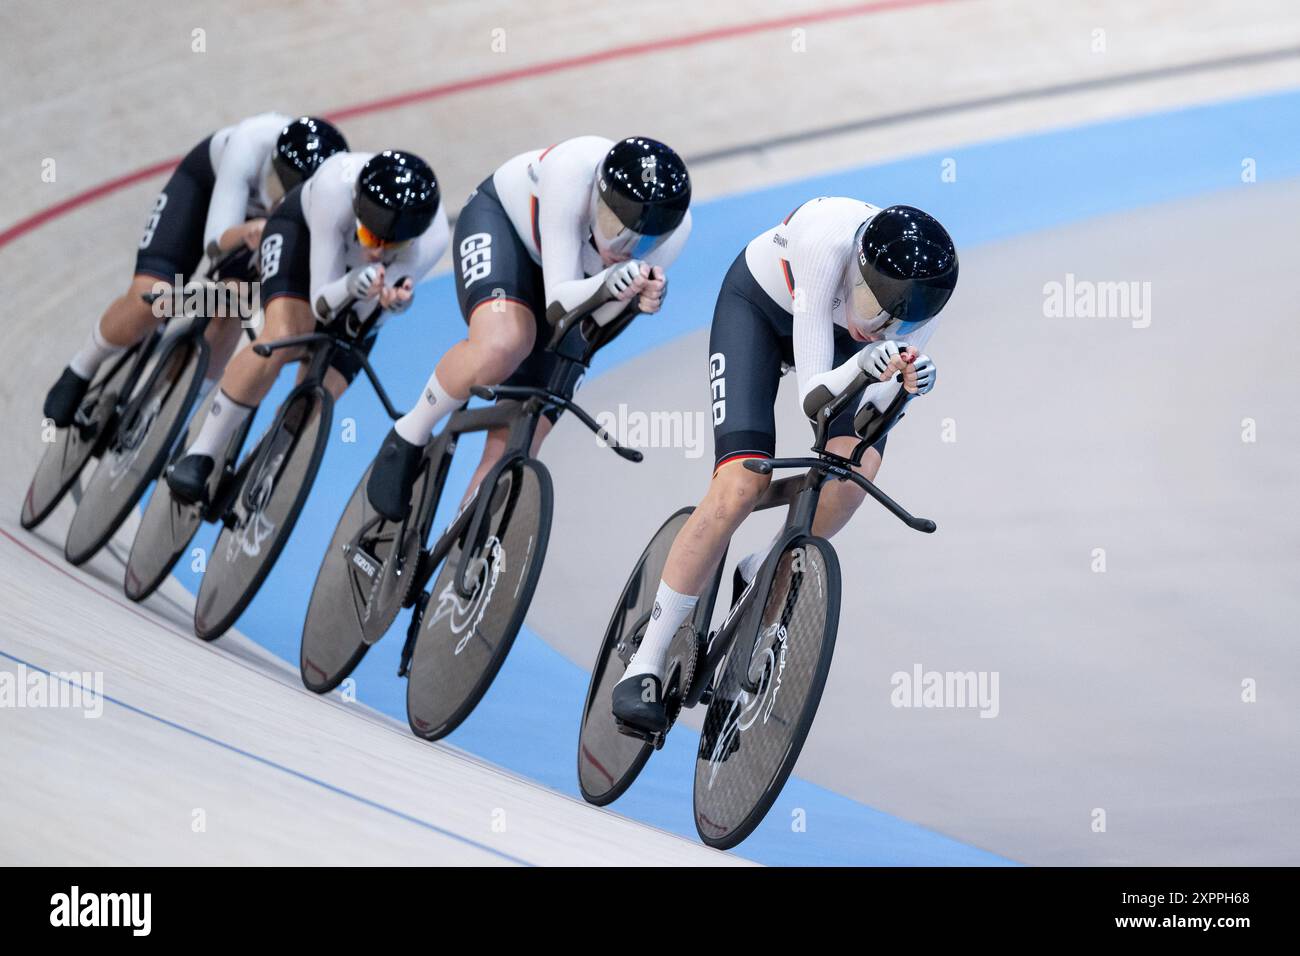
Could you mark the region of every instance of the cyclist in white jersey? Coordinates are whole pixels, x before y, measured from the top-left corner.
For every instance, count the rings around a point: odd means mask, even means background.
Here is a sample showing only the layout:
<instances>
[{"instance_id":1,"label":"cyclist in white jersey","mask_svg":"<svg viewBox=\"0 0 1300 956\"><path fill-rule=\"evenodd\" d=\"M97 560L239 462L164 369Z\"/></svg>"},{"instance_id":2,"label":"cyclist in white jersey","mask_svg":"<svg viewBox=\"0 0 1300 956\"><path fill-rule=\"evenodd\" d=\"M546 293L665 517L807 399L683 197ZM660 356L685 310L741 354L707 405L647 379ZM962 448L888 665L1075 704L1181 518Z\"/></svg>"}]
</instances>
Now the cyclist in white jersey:
<instances>
[{"instance_id":1,"label":"cyclist in white jersey","mask_svg":"<svg viewBox=\"0 0 1300 956\"><path fill-rule=\"evenodd\" d=\"M110 305L47 396L43 413L59 427L70 425L93 377L104 362L147 336L160 320L143 295L161 291L163 302L169 301L173 285L185 283L206 254L212 263L222 262L217 279L239 283L254 278L256 253L266 217L287 191L307 179L330 155L347 149L346 140L334 126L322 119L267 112L219 130L196 145L180 163L156 199L138 247L134 275L127 291ZM203 392L210 388L238 342L239 322L212 322L206 333L212 350ZM242 247L247 256L229 255Z\"/></svg>"},{"instance_id":2,"label":"cyclist in white jersey","mask_svg":"<svg viewBox=\"0 0 1300 956\"><path fill-rule=\"evenodd\" d=\"M882 380L868 387L858 406L845 409L830 423L827 450L848 458L859 439L855 425L874 419L886 430L907 396L929 393L937 379L934 362L922 352L956 283L959 262L950 236L936 220L911 206L878 207L853 199L824 197L804 203L779 224L752 240L731 266L719 294L711 330L709 363L715 443L715 468L707 495L679 532L667 559L648 630L613 695L613 714L626 726L654 734L668 726L662 698L663 667L671 639L691 612L731 538L771 481L742 467L747 458L771 458L775 450L774 404L781 375L790 364L797 370L801 408L811 421L865 369ZM843 528L865 495L851 482L833 482L824 486L812 532L828 538ZM733 581L733 604L756 573L766 550L742 558ZM883 435L866 453L858 470L868 478L876 477L887 437Z\"/></svg>"},{"instance_id":3,"label":"cyclist in white jersey","mask_svg":"<svg viewBox=\"0 0 1300 956\"><path fill-rule=\"evenodd\" d=\"M266 226L260 245L261 290L265 324L258 337L270 341L311 332L316 325L329 326L345 314L358 325L344 331L361 335L359 351L368 353L386 316L408 309L415 284L423 279L447 250L449 225L433 170L415 154L386 151L375 154L344 151L329 158L310 181L288 194ZM284 364L301 359L303 350L282 349L263 357L246 348L229 363L200 432L183 457L168 469L166 479L174 497L187 503L199 500L221 452L270 389ZM338 352L324 384L337 399L361 369L352 352Z\"/></svg>"},{"instance_id":4,"label":"cyclist in white jersey","mask_svg":"<svg viewBox=\"0 0 1300 956\"><path fill-rule=\"evenodd\" d=\"M422 451L438 423L468 400L472 385L548 385L555 358L547 349L553 321L574 309L613 297L591 313L602 326L622 314L634 300L641 313L658 312L667 290L666 268L678 257L690 233L690 181L684 162L664 144L640 136L616 142L597 136L582 136L511 158L474 191L457 221L453 242L457 295L469 335L441 357L418 402L394 427L380 449L366 490L377 512L397 521L405 513ZM469 484L469 495L504 450L506 429L489 431L483 457ZM534 449L543 441L559 414L552 410L538 427Z\"/></svg>"}]
</instances>

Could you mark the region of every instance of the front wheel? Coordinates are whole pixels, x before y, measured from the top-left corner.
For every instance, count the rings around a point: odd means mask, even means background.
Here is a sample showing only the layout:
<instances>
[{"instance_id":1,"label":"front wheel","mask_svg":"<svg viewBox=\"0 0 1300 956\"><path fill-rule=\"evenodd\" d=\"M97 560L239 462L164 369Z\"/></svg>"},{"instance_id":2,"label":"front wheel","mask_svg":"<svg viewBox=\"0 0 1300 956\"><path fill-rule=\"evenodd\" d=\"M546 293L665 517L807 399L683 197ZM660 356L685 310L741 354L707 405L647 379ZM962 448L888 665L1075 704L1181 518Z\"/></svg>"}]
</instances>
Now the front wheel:
<instances>
[{"instance_id":1,"label":"front wheel","mask_svg":"<svg viewBox=\"0 0 1300 956\"><path fill-rule=\"evenodd\" d=\"M580 790L586 801L601 807L618 798L634 781L655 749L652 743L619 732L612 713L612 693L645 634L655 603L656 594L671 547L694 509L688 506L670 516L652 537L629 576L602 639L590 679L580 727L578 750L578 775ZM670 645L666 670L665 696L670 718L676 718L684 691L693 681L701 635L706 634L718 582L715 574L713 590L707 599L698 600L693 616L679 628Z\"/></svg>"},{"instance_id":2,"label":"front wheel","mask_svg":"<svg viewBox=\"0 0 1300 956\"><path fill-rule=\"evenodd\" d=\"M480 487L478 495L490 494L480 544L475 548L469 566L470 597L464 598L455 585L465 538L451 548L430 591L412 653L407 692L408 721L414 733L428 740L441 739L457 727L473 710L499 671L521 626L538 583L548 543L553 507L552 481L545 467L534 459L522 459L500 471L492 488Z\"/></svg>"},{"instance_id":3,"label":"front wheel","mask_svg":"<svg viewBox=\"0 0 1300 956\"><path fill-rule=\"evenodd\" d=\"M328 440L332 413L332 397L318 386L291 394L271 427L241 467L235 497L207 563L196 601L194 625L196 635L204 640L215 640L229 629L252 601L283 549L313 485Z\"/></svg>"},{"instance_id":4,"label":"front wheel","mask_svg":"<svg viewBox=\"0 0 1300 956\"><path fill-rule=\"evenodd\" d=\"M756 828L775 801L793 769L817 711L834 650L840 600L840 572L835 552L824 538L801 538L785 546L765 600L757 634L739 634L716 678L697 753L694 787L694 811L697 831L705 844L722 850L736 846Z\"/></svg>"}]
</instances>

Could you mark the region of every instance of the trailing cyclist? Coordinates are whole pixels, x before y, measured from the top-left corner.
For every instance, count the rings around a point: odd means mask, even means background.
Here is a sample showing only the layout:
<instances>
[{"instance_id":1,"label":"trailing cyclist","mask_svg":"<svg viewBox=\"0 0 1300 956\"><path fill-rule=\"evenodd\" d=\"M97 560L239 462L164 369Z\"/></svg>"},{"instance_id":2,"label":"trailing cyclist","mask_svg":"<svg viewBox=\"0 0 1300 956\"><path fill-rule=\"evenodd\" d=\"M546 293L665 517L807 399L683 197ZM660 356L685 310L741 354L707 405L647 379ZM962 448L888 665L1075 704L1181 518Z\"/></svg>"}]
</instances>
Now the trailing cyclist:
<instances>
[{"instance_id":1,"label":"trailing cyclist","mask_svg":"<svg viewBox=\"0 0 1300 956\"><path fill-rule=\"evenodd\" d=\"M62 429L71 424L95 374L104 362L145 338L160 322L144 295L155 291L171 297L176 283L184 283L197 269L205 255L212 264L243 248L249 254L223 266L221 280L241 282L255 277L254 260L267 217L288 191L310 178L327 158L348 148L343 135L326 120L265 112L219 130L196 145L179 164L156 199L138 246L134 274L128 289L109 306L46 397L43 414ZM205 389L215 380L238 341L239 326L233 323L212 323L207 333L214 352Z\"/></svg>"}]
</instances>

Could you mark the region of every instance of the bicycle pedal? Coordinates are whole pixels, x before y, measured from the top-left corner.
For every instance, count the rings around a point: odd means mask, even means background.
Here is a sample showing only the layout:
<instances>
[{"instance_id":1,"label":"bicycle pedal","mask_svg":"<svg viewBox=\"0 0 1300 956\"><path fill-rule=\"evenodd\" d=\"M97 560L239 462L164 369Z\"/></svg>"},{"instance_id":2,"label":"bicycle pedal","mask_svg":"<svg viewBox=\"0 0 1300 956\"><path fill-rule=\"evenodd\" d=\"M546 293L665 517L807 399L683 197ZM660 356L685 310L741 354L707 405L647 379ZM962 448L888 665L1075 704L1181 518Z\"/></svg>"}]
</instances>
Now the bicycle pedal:
<instances>
[{"instance_id":1,"label":"bicycle pedal","mask_svg":"<svg viewBox=\"0 0 1300 956\"><path fill-rule=\"evenodd\" d=\"M663 746L665 734L648 731L626 723L614 716L615 726L619 733L631 737L650 743L658 750Z\"/></svg>"}]
</instances>

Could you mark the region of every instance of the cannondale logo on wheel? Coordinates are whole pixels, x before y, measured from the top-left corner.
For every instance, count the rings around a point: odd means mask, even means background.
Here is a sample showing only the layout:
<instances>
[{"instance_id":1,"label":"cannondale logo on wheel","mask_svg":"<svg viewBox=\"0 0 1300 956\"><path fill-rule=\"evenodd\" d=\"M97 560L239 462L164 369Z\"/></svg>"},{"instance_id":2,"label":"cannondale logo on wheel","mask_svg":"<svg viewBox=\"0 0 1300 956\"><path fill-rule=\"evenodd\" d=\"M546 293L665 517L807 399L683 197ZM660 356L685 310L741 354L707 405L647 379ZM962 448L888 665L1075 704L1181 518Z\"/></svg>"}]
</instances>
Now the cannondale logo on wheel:
<instances>
[{"instance_id":1,"label":"cannondale logo on wheel","mask_svg":"<svg viewBox=\"0 0 1300 956\"><path fill-rule=\"evenodd\" d=\"M278 454L271 461L259 481L252 489L248 496L251 506L250 512L226 548L226 560L233 563L241 553L249 557L257 557L261 552L262 545L272 536L277 526L265 517L264 510L269 502L275 485L275 477L284 459L284 454Z\"/></svg>"},{"instance_id":2,"label":"cannondale logo on wheel","mask_svg":"<svg viewBox=\"0 0 1300 956\"><path fill-rule=\"evenodd\" d=\"M748 730L760 719L765 725L771 718L786 666L789 632L785 625L779 622L768 626L758 640L748 676L753 681L757 670L758 687L752 695L742 690L727 712L708 758L710 769L708 787L712 788L721 765L735 749L736 740L741 733Z\"/></svg>"},{"instance_id":3,"label":"cannondale logo on wheel","mask_svg":"<svg viewBox=\"0 0 1300 956\"><path fill-rule=\"evenodd\" d=\"M162 396L158 395L152 398L148 405L140 411L131 428L122 435L117 447L107 458L111 482L108 490L115 491L124 477L138 458L145 438L159 414L162 404Z\"/></svg>"},{"instance_id":4,"label":"cannondale logo on wheel","mask_svg":"<svg viewBox=\"0 0 1300 956\"><path fill-rule=\"evenodd\" d=\"M467 601L460 600L454 581L449 582L439 595L437 608L429 618L426 628L432 628L438 621L447 620L452 634L458 637L453 653L459 655L475 634L488 607L500 576L505 567L505 552L498 537L492 536L484 545L484 556L477 557L469 566L469 575L478 582L472 595Z\"/></svg>"}]
</instances>

